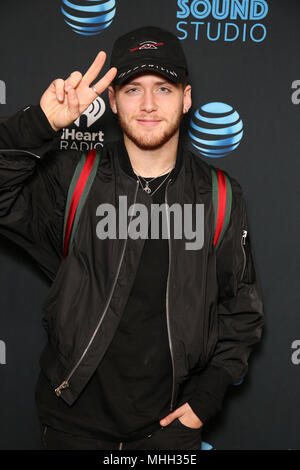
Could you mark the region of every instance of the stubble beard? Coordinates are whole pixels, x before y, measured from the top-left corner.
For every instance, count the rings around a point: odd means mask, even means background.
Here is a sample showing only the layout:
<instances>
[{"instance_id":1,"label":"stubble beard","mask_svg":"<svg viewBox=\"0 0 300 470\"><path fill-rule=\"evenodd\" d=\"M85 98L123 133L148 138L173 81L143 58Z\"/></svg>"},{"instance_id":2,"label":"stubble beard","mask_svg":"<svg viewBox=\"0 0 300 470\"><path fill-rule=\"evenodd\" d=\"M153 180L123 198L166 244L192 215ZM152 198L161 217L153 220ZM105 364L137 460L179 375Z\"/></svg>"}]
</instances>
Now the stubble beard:
<instances>
[{"instance_id":1,"label":"stubble beard","mask_svg":"<svg viewBox=\"0 0 300 470\"><path fill-rule=\"evenodd\" d=\"M118 114L118 121L121 128L123 132L136 146L142 150L155 150L160 148L168 142L178 131L183 117L183 112L177 116L176 121L167 129L157 135L149 134L146 133L142 134L135 133L133 128L124 120L120 114Z\"/></svg>"}]
</instances>

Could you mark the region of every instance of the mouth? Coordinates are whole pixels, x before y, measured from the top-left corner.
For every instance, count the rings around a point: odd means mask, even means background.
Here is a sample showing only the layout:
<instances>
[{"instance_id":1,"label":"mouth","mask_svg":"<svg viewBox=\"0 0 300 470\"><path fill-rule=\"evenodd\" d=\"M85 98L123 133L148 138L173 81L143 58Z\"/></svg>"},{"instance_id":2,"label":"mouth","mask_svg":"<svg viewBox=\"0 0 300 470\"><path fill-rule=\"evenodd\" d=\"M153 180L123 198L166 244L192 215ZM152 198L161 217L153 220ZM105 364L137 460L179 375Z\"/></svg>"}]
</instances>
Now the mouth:
<instances>
[{"instance_id":1,"label":"mouth","mask_svg":"<svg viewBox=\"0 0 300 470\"><path fill-rule=\"evenodd\" d=\"M148 119L137 119L138 124L139 124L145 127L153 127L158 125L161 121L162 120Z\"/></svg>"}]
</instances>

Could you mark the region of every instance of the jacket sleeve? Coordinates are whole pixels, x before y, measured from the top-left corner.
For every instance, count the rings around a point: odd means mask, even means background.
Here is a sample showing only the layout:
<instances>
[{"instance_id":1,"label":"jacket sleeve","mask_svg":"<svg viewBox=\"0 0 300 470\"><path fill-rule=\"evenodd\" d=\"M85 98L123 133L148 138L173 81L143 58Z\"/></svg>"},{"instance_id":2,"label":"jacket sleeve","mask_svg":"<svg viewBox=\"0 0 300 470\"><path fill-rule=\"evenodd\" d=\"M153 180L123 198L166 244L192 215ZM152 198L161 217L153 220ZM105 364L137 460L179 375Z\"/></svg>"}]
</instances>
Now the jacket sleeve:
<instances>
[{"instance_id":1,"label":"jacket sleeve","mask_svg":"<svg viewBox=\"0 0 300 470\"><path fill-rule=\"evenodd\" d=\"M14 115L5 120L0 122L0 152L4 149L28 149L41 147L44 143L53 139L58 134L51 126L40 105L30 105L15 113Z\"/></svg>"},{"instance_id":2,"label":"jacket sleeve","mask_svg":"<svg viewBox=\"0 0 300 470\"><path fill-rule=\"evenodd\" d=\"M224 396L229 385L239 384L248 372L248 359L254 345L260 340L264 321L263 303L261 290L254 266L245 203L241 187L237 181L230 176L232 184L232 206L230 222L224 237L217 251L216 261L219 293L217 307L218 337L214 352L205 368L192 378L188 385L193 391L188 402L196 415L205 423L221 409ZM242 237L247 231L246 238Z\"/></svg>"},{"instance_id":3,"label":"jacket sleeve","mask_svg":"<svg viewBox=\"0 0 300 470\"><path fill-rule=\"evenodd\" d=\"M0 234L11 240L25 250L37 263L39 267L49 279L54 280L61 261L62 251L62 239L64 212L68 187L76 162L76 152L66 151L62 152L51 150L53 146L53 139L57 134L52 128L39 105L33 105L19 111L14 115L0 124Z\"/></svg>"}]
</instances>

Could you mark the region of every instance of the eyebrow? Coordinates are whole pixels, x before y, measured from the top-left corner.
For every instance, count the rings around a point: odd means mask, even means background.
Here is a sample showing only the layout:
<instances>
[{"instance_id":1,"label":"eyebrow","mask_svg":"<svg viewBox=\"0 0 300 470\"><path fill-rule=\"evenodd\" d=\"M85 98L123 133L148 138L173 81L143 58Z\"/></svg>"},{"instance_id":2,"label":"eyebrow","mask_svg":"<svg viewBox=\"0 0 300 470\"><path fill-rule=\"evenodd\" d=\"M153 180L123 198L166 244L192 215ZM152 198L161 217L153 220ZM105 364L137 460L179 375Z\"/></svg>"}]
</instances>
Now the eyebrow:
<instances>
[{"instance_id":1,"label":"eyebrow","mask_svg":"<svg viewBox=\"0 0 300 470\"><path fill-rule=\"evenodd\" d=\"M142 83L137 81L134 81L130 82L124 85L125 86L133 86L133 85L135 86L142 85ZM167 81L158 81L153 84L155 85L160 85L169 84L167 85L172 86L172 84Z\"/></svg>"}]
</instances>

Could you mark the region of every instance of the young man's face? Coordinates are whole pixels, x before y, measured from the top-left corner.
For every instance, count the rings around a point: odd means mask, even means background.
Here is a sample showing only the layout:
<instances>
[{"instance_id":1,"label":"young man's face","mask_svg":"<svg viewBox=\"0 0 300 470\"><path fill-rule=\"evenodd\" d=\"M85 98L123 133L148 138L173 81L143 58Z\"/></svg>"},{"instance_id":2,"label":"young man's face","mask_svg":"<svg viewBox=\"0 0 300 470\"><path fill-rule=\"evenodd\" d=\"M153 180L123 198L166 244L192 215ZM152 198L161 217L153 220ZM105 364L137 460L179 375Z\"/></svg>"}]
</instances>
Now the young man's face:
<instances>
[{"instance_id":1,"label":"young man's face","mask_svg":"<svg viewBox=\"0 0 300 470\"><path fill-rule=\"evenodd\" d=\"M172 138L178 135L180 124L183 114L187 112L191 105L191 86L189 85L184 88L182 84L176 84L157 74L144 73L136 76L115 89L109 86L109 95L112 111L118 115L119 122L124 134L140 148L146 150L153 150L161 147Z\"/></svg>"}]
</instances>

